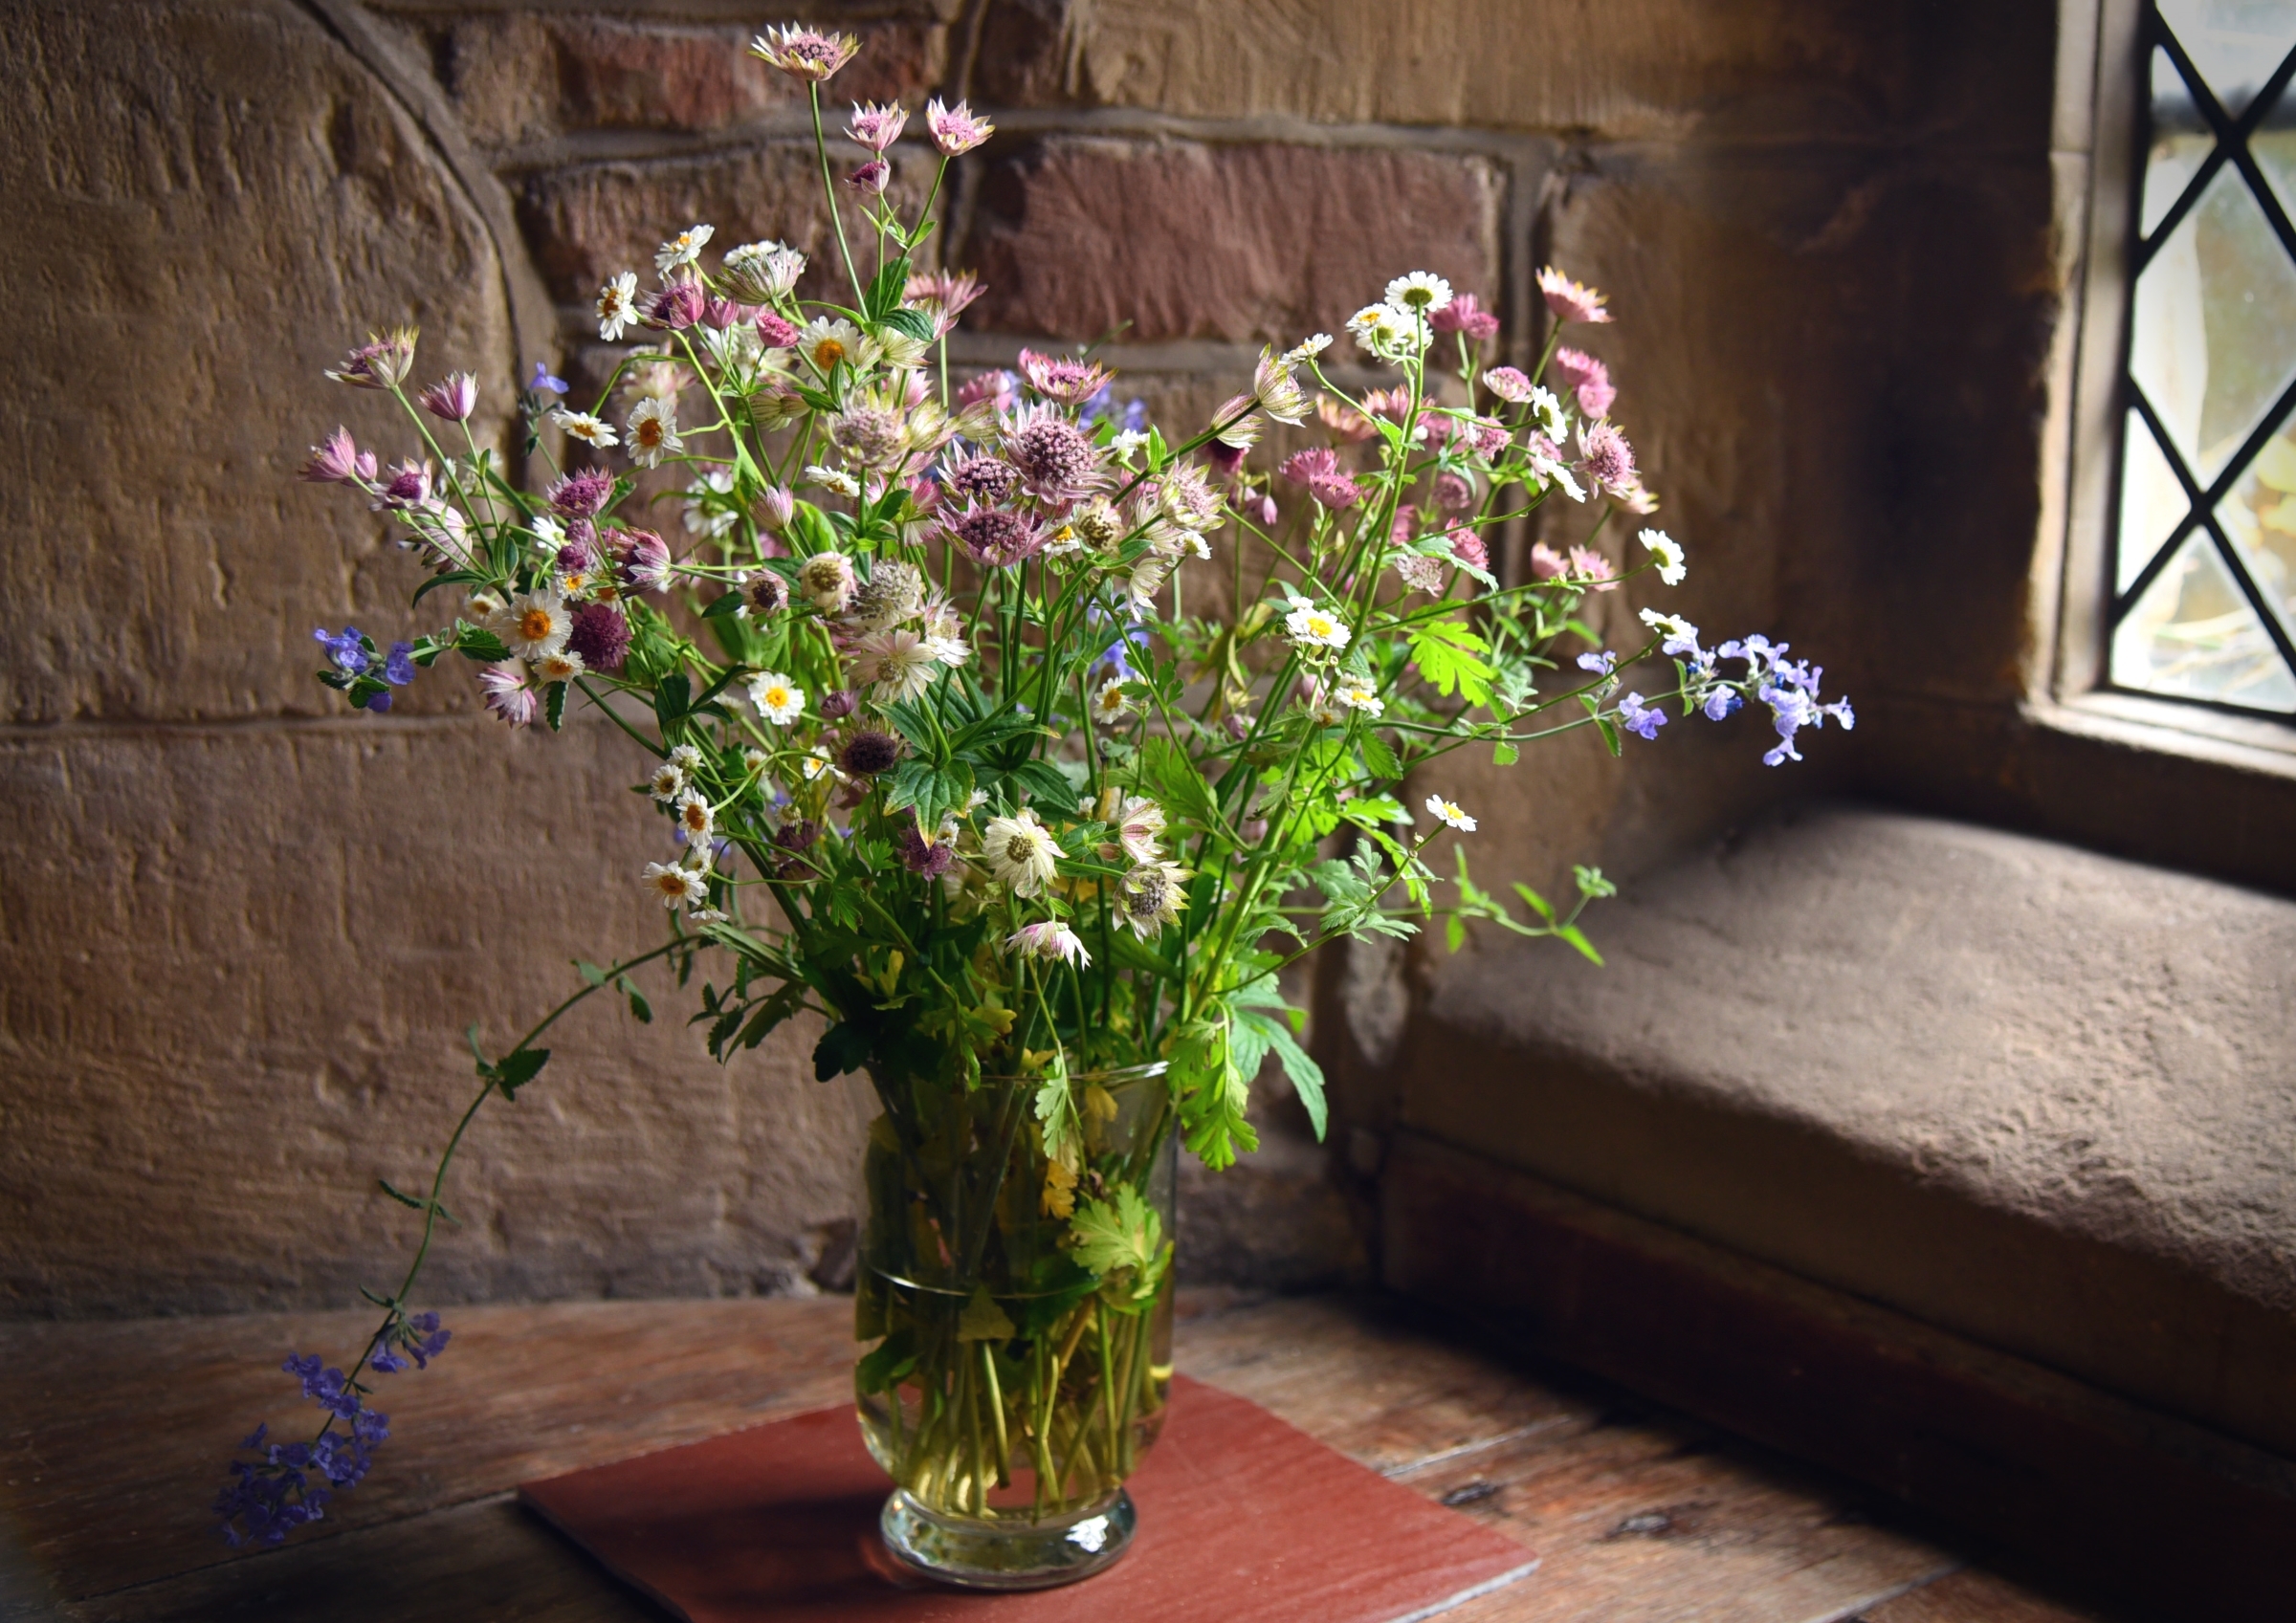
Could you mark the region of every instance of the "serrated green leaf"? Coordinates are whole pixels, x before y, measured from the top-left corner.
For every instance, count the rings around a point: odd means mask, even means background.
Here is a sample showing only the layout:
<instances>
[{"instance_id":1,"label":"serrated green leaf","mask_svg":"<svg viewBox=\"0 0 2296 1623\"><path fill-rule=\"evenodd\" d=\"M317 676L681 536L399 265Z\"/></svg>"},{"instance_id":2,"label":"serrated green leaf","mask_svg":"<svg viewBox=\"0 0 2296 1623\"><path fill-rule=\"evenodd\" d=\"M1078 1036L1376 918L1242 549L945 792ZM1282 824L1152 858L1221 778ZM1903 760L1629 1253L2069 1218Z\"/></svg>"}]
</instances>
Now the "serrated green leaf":
<instances>
[{"instance_id":1,"label":"serrated green leaf","mask_svg":"<svg viewBox=\"0 0 2296 1623\"><path fill-rule=\"evenodd\" d=\"M519 1049L506 1056L494 1066L495 1081L505 1098L515 1100L516 1090L533 1080L547 1063L551 1051L547 1049Z\"/></svg>"},{"instance_id":2,"label":"serrated green leaf","mask_svg":"<svg viewBox=\"0 0 2296 1623\"><path fill-rule=\"evenodd\" d=\"M1377 733L1365 732L1358 741L1366 769L1377 779L1393 779L1402 777L1402 768L1391 747Z\"/></svg>"},{"instance_id":3,"label":"serrated green leaf","mask_svg":"<svg viewBox=\"0 0 2296 1623\"><path fill-rule=\"evenodd\" d=\"M554 732L562 730L565 701L568 684L563 681L548 684L545 690L545 716L548 727Z\"/></svg>"},{"instance_id":4,"label":"serrated green leaf","mask_svg":"<svg viewBox=\"0 0 2296 1623\"><path fill-rule=\"evenodd\" d=\"M1125 1268L1144 1269L1152 1266L1161 1246L1160 1217L1130 1185L1117 1184L1112 1198L1080 1200L1070 1225L1076 1260L1102 1277Z\"/></svg>"},{"instance_id":5,"label":"serrated green leaf","mask_svg":"<svg viewBox=\"0 0 2296 1623\"><path fill-rule=\"evenodd\" d=\"M1448 618L1421 624L1412 630L1409 640L1413 662L1423 675L1446 697L1458 692L1471 705L1488 704L1494 669L1479 656L1489 649L1488 642L1462 621Z\"/></svg>"},{"instance_id":6,"label":"serrated green leaf","mask_svg":"<svg viewBox=\"0 0 2296 1623\"><path fill-rule=\"evenodd\" d=\"M985 1285L978 1285L959 1318L958 1338L960 1342L980 1341L998 1342L1009 1341L1017 1332L1013 1323L988 1293Z\"/></svg>"},{"instance_id":7,"label":"serrated green leaf","mask_svg":"<svg viewBox=\"0 0 2296 1623\"><path fill-rule=\"evenodd\" d=\"M908 309L894 309L883 318L882 325L892 328L919 342L931 342L937 335L933 321L923 312Z\"/></svg>"},{"instance_id":8,"label":"serrated green leaf","mask_svg":"<svg viewBox=\"0 0 2296 1623\"><path fill-rule=\"evenodd\" d=\"M1520 749L1512 742L1502 740L1494 744L1493 757L1493 764L1497 766L1506 766L1515 764L1520 758Z\"/></svg>"},{"instance_id":9,"label":"serrated green leaf","mask_svg":"<svg viewBox=\"0 0 2296 1623\"><path fill-rule=\"evenodd\" d=\"M588 984L594 987L605 986L607 977L605 970L600 966L585 960L575 960L575 966L583 979Z\"/></svg>"}]
</instances>

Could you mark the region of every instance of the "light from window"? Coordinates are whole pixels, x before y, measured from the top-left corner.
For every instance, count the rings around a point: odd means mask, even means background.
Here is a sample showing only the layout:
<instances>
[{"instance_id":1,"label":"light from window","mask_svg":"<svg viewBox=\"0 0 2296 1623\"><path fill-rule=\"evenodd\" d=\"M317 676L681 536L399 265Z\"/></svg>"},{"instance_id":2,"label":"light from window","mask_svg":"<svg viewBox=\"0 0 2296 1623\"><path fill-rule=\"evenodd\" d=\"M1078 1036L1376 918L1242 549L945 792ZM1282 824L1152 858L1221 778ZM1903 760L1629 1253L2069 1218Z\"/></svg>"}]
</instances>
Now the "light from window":
<instances>
[{"instance_id":1,"label":"light from window","mask_svg":"<svg viewBox=\"0 0 2296 1623\"><path fill-rule=\"evenodd\" d=\"M2296 0L2155 0L2145 24L2148 142L2141 166L2109 663L2113 686L2251 711L2296 714Z\"/></svg>"}]
</instances>

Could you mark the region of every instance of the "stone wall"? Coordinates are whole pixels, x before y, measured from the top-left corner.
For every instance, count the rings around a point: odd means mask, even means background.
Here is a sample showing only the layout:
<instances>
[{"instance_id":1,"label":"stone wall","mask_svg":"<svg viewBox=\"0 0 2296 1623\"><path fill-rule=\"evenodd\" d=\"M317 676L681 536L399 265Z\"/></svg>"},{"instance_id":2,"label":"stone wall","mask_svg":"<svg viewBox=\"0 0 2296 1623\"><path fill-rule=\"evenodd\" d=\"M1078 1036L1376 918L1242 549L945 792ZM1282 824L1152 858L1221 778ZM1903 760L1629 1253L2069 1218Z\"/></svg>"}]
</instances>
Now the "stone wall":
<instances>
[{"instance_id":1,"label":"stone wall","mask_svg":"<svg viewBox=\"0 0 2296 1623\"><path fill-rule=\"evenodd\" d=\"M32 420L1 449L0 530L14 584L1 667L0 798L18 857L0 877L9 1069L0 1086L0 1313L81 1313L341 1302L400 1256L407 1225L372 1180L413 1176L471 1086L461 1029L475 1019L499 1041L565 985L563 963L648 944L659 921L629 881L654 835L622 792L629 761L597 728L516 739L477 715L460 675L430 676L390 718L341 715L310 679L315 623L405 630L405 565L368 516L289 478L304 446L340 418L366 436L383 421L318 374L369 322L422 321L425 373L468 364L491 382L541 356L594 377L593 284L685 223L827 245L801 99L740 50L754 9L716 0L521 7L495 0L227 0L135 6L30 5L4 46L30 93L0 110L0 187L20 224L2 243ZM1764 770L1757 725L1677 727L1618 763L1585 740L1444 780L1484 818L1478 870L1547 885L1574 860L1633 871L1785 794L1936 779L1956 735L1888 724L1893 712L2009 713L2020 696L2047 345L2057 308L2049 121L2056 21L2046 4L1703 4L1341 0L858 0L800 10L864 35L843 99L968 95L1001 128L942 196L942 254L995 280L956 343L967 363L1002 362L1027 338L1088 341L1130 320L1110 350L1133 389L1181 424L1235 389L1262 341L1333 329L1396 272L1425 267L1484 296L1526 357L1543 338L1529 276L1549 258L1610 291L1620 322L1585 338L1622 381L1621 415L1693 566L1672 605L1719 635L1763 628L1818 655L1880 725L1824 737L1792 774ZM648 1029L587 1008L571 1020L544 1084L483 1124L450 1200L463 1219L433 1266L442 1296L803 1290L847 1217L850 1111L805 1077L803 1033L721 1071L673 1018ZM1360 1266L1359 1231L1277 1099L1262 1167L1197 1196L1200 1276L1311 1283ZM1402 1002L1397 963L1359 954L1325 1009L1355 1005L1371 1038ZM1380 1074L1359 1066L1342 1117L1379 1122ZM1643 600L1623 591L1595 606L1622 625Z\"/></svg>"}]
</instances>

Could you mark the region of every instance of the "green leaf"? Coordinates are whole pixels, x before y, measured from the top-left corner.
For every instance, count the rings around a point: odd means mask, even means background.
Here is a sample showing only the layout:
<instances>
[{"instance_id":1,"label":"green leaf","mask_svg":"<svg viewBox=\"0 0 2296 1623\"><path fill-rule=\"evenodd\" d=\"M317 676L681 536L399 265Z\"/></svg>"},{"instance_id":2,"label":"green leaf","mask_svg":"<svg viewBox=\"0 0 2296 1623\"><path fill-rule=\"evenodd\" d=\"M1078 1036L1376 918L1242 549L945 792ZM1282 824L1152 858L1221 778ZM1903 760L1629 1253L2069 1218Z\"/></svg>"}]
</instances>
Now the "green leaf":
<instances>
[{"instance_id":1,"label":"green leaf","mask_svg":"<svg viewBox=\"0 0 2296 1623\"><path fill-rule=\"evenodd\" d=\"M1520 749L1512 742L1502 740L1494 744L1493 764L1497 766L1506 766L1515 764L1520 758Z\"/></svg>"},{"instance_id":2,"label":"green leaf","mask_svg":"<svg viewBox=\"0 0 2296 1623\"><path fill-rule=\"evenodd\" d=\"M910 309L894 309L884 317L881 324L894 329L917 341L930 343L936 336L935 324L923 312Z\"/></svg>"},{"instance_id":3,"label":"green leaf","mask_svg":"<svg viewBox=\"0 0 2296 1623\"><path fill-rule=\"evenodd\" d=\"M1562 939L1568 942L1598 966L1603 965L1603 958L1590 941L1576 925L1565 924L1557 927L1554 932Z\"/></svg>"},{"instance_id":4,"label":"green leaf","mask_svg":"<svg viewBox=\"0 0 2296 1623\"><path fill-rule=\"evenodd\" d=\"M789 981L758 1005L737 1042L738 1046L754 1050L771 1031L802 1008L805 986L803 982Z\"/></svg>"},{"instance_id":5,"label":"green leaf","mask_svg":"<svg viewBox=\"0 0 2296 1623\"><path fill-rule=\"evenodd\" d=\"M603 987L606 983L607 977L604 968L585 960L575 960L575 966L585 981L592 987Z\"/></svg>"},{"instance_id":6,"label":"green leaf","mask_svg":"<svg viewBox=\"0 0 2296 1623\"><path fill-rule=\"evenodd\" d=\"M870 1393L889 1391L897 1386L915 1369L917 1362L914 1333L910 1328L904 1327L894 1331L856 1364L855 1383L859 1392Z\"/></svg>"},{"instance_id":7,"label":"green leaf","mask_svg":"<svg viewBox=\"0 0 2296 1623\"><path fill-rule=\"evenodd\" d=\"M1032 803L1063 817L1074 817L1080 809L1075 790L1066 776L1052 762L1031 758L1006 774L1009 781L1028 791Z\"/></svg>"},{"instance_id":8,"label":"green leaf","mask_svg":"<svg viewBox=\"0 0 2296 1623\"><path fill-rule=\"evenodd\" d=\"M1448 618L1424 623L1414 628L1409 638L1413 661L1422 673L1446 697L1457 692L1473 705L1489 703L1494 668L1478 656L1489 650L1489 643L1461 620Z\"/></svg>"},{"instance_id":9,"label":"green leaf","mask_svg":"<svg viewBox=\"0 0 2296 1623\"><path fill-rule=\"evenodd\" d=\"M505 644L492 632L475 628L463 630L456 639L455 647L465 657L478 663L499 663L510 658L510 651Z\"/></svg>"},{"instance_id":10,"label":"green leaf","mask_svg":"<svg viewBox=\"0 0 2296 1623\"><path fill-rule=\"evenodd\" d=\"M651 1003L626 976L617 979L617 987L627 997L631 1015L642 1023L651 1023L653 1015Z\"/></svg>"},{"instance_id":11,"label":"green leaf","mask_svg":"<svg viewBox=\"0 0 2296 1623\"><path fill-rule=\"evenodd\" d=\"M1010 1340L1017 1332L1010 1319L990 1296L984 1284L978 1285L960 1316L957 1338L961 1342L974 1341L1003 1342Z\"/></svg>"},{"instance_id":12,"label":"green leaf","mask_svg":"<svg viewBox=\"0 0 2296 1623\"><path fill-rule=\"evenodd\" d=\"M1465 921L1462 915L1454 912L1446 917L1445 930L1446 950L1454 954L1463 949L1466 938Z\"/></svg>"},{"instance_id":13,"label":"green leaf","mask_svg":"<svg viewBox=\"0 0 2296 1623\"><path fill-rule=\"evenodd\" d=\"M1080 1200L1070 1225L1074 1240L1074 1256L1087 1267L1103 1276L1127 1268L1147 1269L1154 1264L1161 1243L1160 1218L1131 1185L1116 1184L1112 1199Z\"/></svg>"},{"instance_id":14,"label":"green leaf","mask_svg":"<svg viewBox=\"0 0 2296 1623\"><path fill-rule=\"evenodd\" d=\"M494 1079L505 1098L515 1100L516 1090L530 1082L545 1065L550 1056L550 1049L520 1049L504 1057L494 1068Z\"/></svg>"},{"instance_id":15,"label":"green leaf","mask_svg":"<svg viewBox=\"0 0 2296 1623\"><path fill-rule=\"evenodd\" d=\"M1376 733L1366 732L1359 740L1359 746L1366 768L1376 779L1392 779L1402 777L1401 765L1389 745Z\"/></svg>"},{"instance_id":16,"label":"green leaf","mask_svg":"<svg viewBox=\"0 0 2296 1623\"><path fill-rule=\"evenodd\" d=\"M710 603L702 611L702 617L706 619L719 618L733 615L742 605L743 594L739 591L729 591Z\"/></svg>"},{"instance_id":17,"label":"green leaf","mask_svg":"<svg viewBox=\"0 0 2296 1623\"><path fill-rule=\"evenodd\" d=\"M870 1046L865 1036L849 1022L841 1021L829 1027L816 1047L813 1058L814 1071L817 1081L824 1082L860 1068L869 1058Z\"/></svg>"},{"instance_id":18,"label":"green leaf","mask_svg":"<svg viewBox=\"0 0 2296 1623\"><path fill-rule=\"evenodd\" d=\"M1140 757L1140 778L1166 811L1207 825L1215 821L1211 791L1200 772L1181 748L1165 735L1152 735L1143 741Z\"/></svg>"},{"instance_id":19,"label":"green leaf","mask_svg":"<svg viewBox=\"0 0 2296 1623\"><path fill-rule=\"evenodd\" d=\"M1327 1111L1323 1073L1314 1060L1302 1048L1283 1020L1254 1009L1238 1009L1235 1013L1237 1030L1233 1042L1238 1053L1237 1064L1240 1070L1246 1066L1242 1051L1247 1030L1260 1040L1260 1056L1272 1051L1298 1095L1320 1141L1325 1134ZM1253 1058L1249 1069L1256 1073L1259 1059Z\"/></svg>"},{"instance_id":20,"label":"green leaf","mask_svg":"<svg viewBox=\"0 0 2296 1623\"><path fill-rule=\"evenodd\" d=\"M910 260L904 255L886 264L872 280L864 296L863 314L869 325L883 325L894 312L899 309L911 268Z\"/></svg>"},{"instance_id":21,"label":"green leaf","mask_svg":"<svg viewBox=\"0 0 2296 1623\"><path fill-rule=\"evenodd\" d=\"M691 683L682 671L665 675L657 684L654 706L658 722L666 726L686 714L690 707Z\"/></svg>"},{"instance_id":22,"label":"green leaf","mask_svg":"<svg viewBox=\"0 0 2296 1623\"><path fill-rule=\"evenodd\" d=\"M1551 924L1556 916L1554 908L1539 894L1524 884L1517 882L1512 887L1516 893L1534 913Z\"/></svg>"},{"instance_id":23,"label":"green leaf","mask_svg":"<svg viewBox=\"0 0 2296 1623\"><path fill-rule=\"evenodd\" d=\"M548 727L554 732L562 730L565 700L568 684L563 681L548 684L545 690L545 715Z\"/></svg>"},{"instance_id":24,"label":"green leaf","mask_svg":"<svg viewBox=\"0 0 2296 1623\"><path fill-rule=\"evenodd\" d=\"M1614 757L1623 756L1623 738L1619 728L1608 715L1598 715L1593 719Z\"/></svg>"}]
</instances>

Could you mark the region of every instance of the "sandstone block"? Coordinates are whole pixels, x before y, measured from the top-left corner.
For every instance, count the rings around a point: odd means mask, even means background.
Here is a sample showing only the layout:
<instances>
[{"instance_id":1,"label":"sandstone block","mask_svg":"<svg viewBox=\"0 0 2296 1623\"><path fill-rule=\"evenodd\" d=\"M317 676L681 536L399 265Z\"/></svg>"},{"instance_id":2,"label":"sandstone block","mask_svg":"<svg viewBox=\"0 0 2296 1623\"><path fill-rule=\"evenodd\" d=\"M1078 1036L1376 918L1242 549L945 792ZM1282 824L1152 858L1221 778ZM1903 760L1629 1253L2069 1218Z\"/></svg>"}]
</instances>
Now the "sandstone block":
<instances>
[{"instance_id":1,"label":"sandstone block","mask_svg":"<svg viewBox=\"0 0 2296 1623\"><path fill-rule=\"evenodd\" d=\"M408 19L473 141L497 147L588 130L712 131L754 120L777 108L804 105L803 87L747 52L757 29L529 11L449 18L426 16ZM849 24L862 42L861 52L833 83L832 108L850 100L901 99L916 107L941 72L945 30L929 13Z\"/></svg>"},{"instance_id":2,"label":"sandstone block","mask_svg":"<svg viewBox=\"0 0 2296 1623\"><path fill-rule=\"evenodd\" d=\"M0 881L9 932L0 954L0 1115L10 1126L0 1149L0 1315L166 1312L355 1302L356 1285L396 1280L412 1216L377 1193L378 1176L407 1188L423 1175L475 1086L464 1027L498 1053L580 983L568 960L614 961L665 940L665 915L637 884L641 865L671 850L663 826L628 789L641 765L630 744L604 724L513 736L488 721L386 721L374 728L324 725L109 734L0 747L0 826L19 859ZM515 1102L489 1102L445 1195L462 1226L444 1235L426 1293L439 1299L612 1294L740 1294L795 1286L819 1251L818 1227L849 1216L856 1127L845 1091L810 1080L810 1033L793 1028L721 1069L685 1021L708 965L682 993L660 968L636 972L657 1016L642 1026L604 995L578 1008L543 1040L555 1058Z\"/></svg>"},{"instance_id":3,"label":"sandstone block","mask_svg":"<svg viewBox=\"0 0 2296 1623\"><path fill-rule=\"evenodd\" d=\"M803 249L810 262L801 296L851 299L825 200L816 154L810 143L775 142L687 159L584 164L537 172L527 178L519 201L519 220L539 269L561 300L586 308L607 276L630 269L651 284L655 248L666 236L697 221L716 227L711 252L766 237ZM895 149L890 194L905 218L914 218L932 178L928 160L916 152ZM873 241L847 198L840 198L859 272L865 281L873 267Z\"/></svg>"},{"instance_id":4,"label":"sandstone block","mask_svg":"<svg viewBox=\"0 0 2296 1623\"><path fill-rule=\"evenodd\" d=\"M11 49L37 67L41 91L0 107L0 191L19 226L0 241L0 275L10 287L69 295L23 300L12 347L15 387L41 405L0 446L0 555L11 584L11 631L0 646L0 715L12 722L243 715L323 710L336 702L312 683L312 626L373 609L379 527L363 504L293 482L306 447L342 421L364 439L411 434L387 398L329 384L320 373L371 328L413 320L426 330L417 377L467 366L485 380L488 413L499 412L514 362L501 272L477 214L393 99L300 9L277 0L214 0L158 9L99 2L29 8L14 19Z\"/></svg>"},{"instance_id":5,"label":"sandstone block","mask_svg":"<svg viewBox=\"0 0 2296 1623\"><path fill-rule=\"evenodd\" d=\"M1052 137L998 159L978 178L951 261L978 268L990 289L966 318L974 327L1090 340L1131 321L1126 341L1207 338L1292 343L1311 330L1334 331L1404 270L1429 269L1491 298L1500 271L1499 222L1505 180L1493 164L1477 157L1398 151Z\"/></svg>"},{"instance_id":6,"label":"sandstone block","mask_svg":"<svg viewBox=\"0 0 2296 1623\"><path fill-rule=\"evenodd\" d=\"M1864 137L1892 129L1959 145L2013 143L2046 149L2055 42L2054 14L2044 6L2005 10L1966 1L1919 11L1779 0L1723 7L1670 0L1602 6L1525 6L1517 0L1434 0L1409 7L1358 0L1306 6L1235 5L1214 0L1032 0L994 7L984 36L1002 40L993 81L1005 97L1037 104L1065 99L1220 119L1289 114L1319 121L1549 131L1607 139Z\"/></svg>"}]
</instances>

